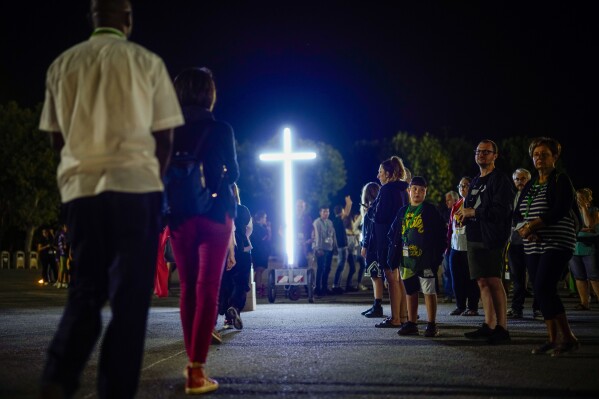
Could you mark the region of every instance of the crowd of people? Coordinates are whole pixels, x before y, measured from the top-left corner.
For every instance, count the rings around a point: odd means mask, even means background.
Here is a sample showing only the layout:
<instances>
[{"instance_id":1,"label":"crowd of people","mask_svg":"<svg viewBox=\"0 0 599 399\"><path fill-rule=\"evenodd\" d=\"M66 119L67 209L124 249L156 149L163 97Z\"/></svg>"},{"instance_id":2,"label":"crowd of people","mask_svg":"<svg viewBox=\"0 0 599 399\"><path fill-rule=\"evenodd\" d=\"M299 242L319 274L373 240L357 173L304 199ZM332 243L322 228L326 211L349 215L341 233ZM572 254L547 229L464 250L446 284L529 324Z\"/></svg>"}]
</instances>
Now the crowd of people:
<instances>
[{"instance_id":1,"label":"crowd of people","mask_svg":"<svg viewBox=\"0 0 599 399\"><path fill-rule=\"evenodd\" d=\"M153 295L168 296L168 275L176 268L179 274L181 327L188 361L184 369L186 394L202 394L216 390L219 385L205 369L210 344L221 339L215 328L220 313L226 327L243 328L241 315L252 279L256 280L259 295L264 295L263 272L269 267L272 233L265 210L253 214L241 202L236 182L239 176L233 128L213 116L217 88L209 68L186 68L172 81L160 57L128 40L132 27L132 8L129 0L92 0L90 14L94 29L90 38L62 53L48 69L45 100L39 127L51 135L53 146L61 156L57 174L65 224L55 241L45 229L39 247L44 282L70 291L58 329L50 343L41 380L41 398L73 397L86 363L102 331L101 308L109 301L112 312L100 349L98 369L98 394L100 398L133 397L137 390L143 354L148 311ZM371 277L374 305L362 313L367 318L382 318L375 328L396 328L401 336L418 334L418 294L423 293L427 320L423 336L433 338L441 334L436 323L439 266L444 265L445 299L457 301L452 316L476 316L481 298L485 322L476 330L465 333L466 339L483 339L494 345L511 342L507 319L523 317L523 305L527 292L526 274L532 284L534 317L545 320L548 340L531 353L557 356L578 349L579 343L570 327L556 287L570 268L580 295L579 310L589 309L589 290L599 293L596 253L599 219L589 188L575 191L568 176L555 168L563 148L552 138L534 139L528 148L536 173L518 168L511 179L494 166L500 150L491 139L482 140L473 151L479 174L459 179L458 192L447 192L444 213L426 201L428 182L424 176L413 175L396 155L380 163L376 181L364 184L357 212L350 196L335 207L332 221L328 204L320 207L318 219L312 220L302 199L297 201L297 266L305 268L316 262L315 295L322 296L367 289L362 277ZM190 214L171 212L165 220L164 181L171 159L187 166L199 161L202 187L211 188L209 210ZM504 282L506 247L514 293L509 310ZM389 295L390 317L384 317L383 302L385 286ZM331 288L328 284L335 254L338 258ZM341 281L347 263L347 278Z\"/></svg>"}]
</instances>

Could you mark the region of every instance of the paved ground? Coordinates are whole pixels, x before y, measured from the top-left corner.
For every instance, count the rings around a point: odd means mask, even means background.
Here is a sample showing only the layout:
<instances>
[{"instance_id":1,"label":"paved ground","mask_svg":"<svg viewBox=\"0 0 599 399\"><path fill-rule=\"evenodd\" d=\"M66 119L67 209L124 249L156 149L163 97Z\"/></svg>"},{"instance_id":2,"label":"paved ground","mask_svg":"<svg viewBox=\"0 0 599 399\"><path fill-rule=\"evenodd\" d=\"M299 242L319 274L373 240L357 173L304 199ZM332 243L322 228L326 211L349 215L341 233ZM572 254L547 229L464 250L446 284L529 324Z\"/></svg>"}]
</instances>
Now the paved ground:
<instances>
[{"instance_id":1,"label":"paved ground","mask_svg":"<svg viewBox=\"0 0 599 399\"><path fill-rule=\"evenodd\" d=\"M220 381L221 388L209 396L223 398L464 398L540 398L599 397L599 311L568 312L573 328L582 343L581 351L562 358L530 355L530 349L544 341L545 329L542 323L531 319L529 302L524 319L509 323L513 339L512 345L493 347L463 339L463 333L482 323L482 317L446 316L453 308L452 304L440 304L438 319L442 334L440 338L399 337L394 329L374 329L375 320L365 318L359 314L371 304L371 292L354 293L320 299L309 305L305 296L294 302L284 299L282 288L275 304L260 298L255 311L243 312L244 330L224 330L224 344L211 347L208 364L209 373ZM37 383L45 357L45 350L58 322L67 291L37 285L38 272L26 270L0 270L0 398L15 399L36 397ZM144 361L138 398L184 398L184 380L181 373L186 361L182 342L177 297L154 300L150 313ZM94 398L97 356L94 352L84 373L78 398ZM564 298L567 308L573 308L576 299ZM111 315L108 307L104 312L105 319ZM419 310L424 319L424 305Z\"/></svg>"}]
</instances>

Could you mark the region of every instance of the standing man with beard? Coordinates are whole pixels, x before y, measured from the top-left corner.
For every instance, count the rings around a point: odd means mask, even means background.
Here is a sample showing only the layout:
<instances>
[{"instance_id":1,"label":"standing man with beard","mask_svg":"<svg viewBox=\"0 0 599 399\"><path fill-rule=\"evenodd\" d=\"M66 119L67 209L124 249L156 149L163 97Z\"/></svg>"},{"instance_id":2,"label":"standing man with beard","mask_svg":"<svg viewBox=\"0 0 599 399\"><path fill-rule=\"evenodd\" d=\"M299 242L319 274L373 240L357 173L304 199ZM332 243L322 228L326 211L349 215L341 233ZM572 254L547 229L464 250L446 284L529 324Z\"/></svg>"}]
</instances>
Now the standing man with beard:
<instances>
[{"instance_id":1,"label":"standing man with beard","mask_svg":"<svg viewBox=\"0 0 599 399\"><path fill-rule=\"evenodd\" d=\"M492 141L487 139L480 142L475 151L475 160L481 171L471 182L468 194L464 202L464 207L455 213L456 220L466 222L468 260L471 279L476 279L481 292L485 321L479 329L464 334L467 339L486 339L489 344L507 343L511 340L507 327L507 296L502 282L503 258L503 251L510 233L513 195L513 185L508 176L496 169L495 162L498 157L498 146Z\"/></svg>"}]
</instances>

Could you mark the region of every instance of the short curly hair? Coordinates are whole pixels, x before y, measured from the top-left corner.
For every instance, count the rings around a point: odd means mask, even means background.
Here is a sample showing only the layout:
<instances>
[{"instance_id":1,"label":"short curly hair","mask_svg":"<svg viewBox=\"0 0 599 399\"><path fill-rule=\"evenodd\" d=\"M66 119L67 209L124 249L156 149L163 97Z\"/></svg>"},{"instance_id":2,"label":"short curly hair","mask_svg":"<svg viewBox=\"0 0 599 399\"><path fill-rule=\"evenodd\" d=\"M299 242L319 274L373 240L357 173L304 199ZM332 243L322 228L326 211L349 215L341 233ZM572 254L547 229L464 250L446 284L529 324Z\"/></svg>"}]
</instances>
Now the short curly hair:
<instances>
[{"instance_id":1,"label":"short curly hair","mask_svg":"<svg viewBox=\"0 0 599 399\"><path fill-rule=\"evenodd\" d=\"M538 137L533 139L529 147L529 156L532 158L535 147L536 148L539 146L546 146L551 152L553 156L558 157L561 155L561 144L556 140L552 138L546 137Z\"/></svg>"}]
</instances>

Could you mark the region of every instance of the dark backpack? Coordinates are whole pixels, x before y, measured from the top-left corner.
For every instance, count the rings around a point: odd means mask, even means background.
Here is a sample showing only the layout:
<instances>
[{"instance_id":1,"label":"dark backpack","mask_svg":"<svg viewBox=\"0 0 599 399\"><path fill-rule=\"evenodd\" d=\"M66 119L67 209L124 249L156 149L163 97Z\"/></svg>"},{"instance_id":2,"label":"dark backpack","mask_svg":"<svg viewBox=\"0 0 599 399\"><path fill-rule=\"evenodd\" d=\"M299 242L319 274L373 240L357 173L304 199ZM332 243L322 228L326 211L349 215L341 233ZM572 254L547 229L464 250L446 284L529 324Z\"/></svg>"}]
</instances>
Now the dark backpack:
<instances>
[{"instance_id":1,"label":"dark backpack","mask_svg":"<svg viewBox=\"0 0 599 399\"><path fill-rule=\"evenodd\" d=\"M164 195L164 212L170 223L177 224L191 217L208 213L211 209L219 191L222 180L227 168L221 164L222 170L217 185L212 190L206 183L206 178L204 170L204 162L201 155L203 151L202 146L210 129L202 129L202 133L197 142L192 152L179 151L173 155L164 179L165 190Z\"/></svg>"}]
</instances>

